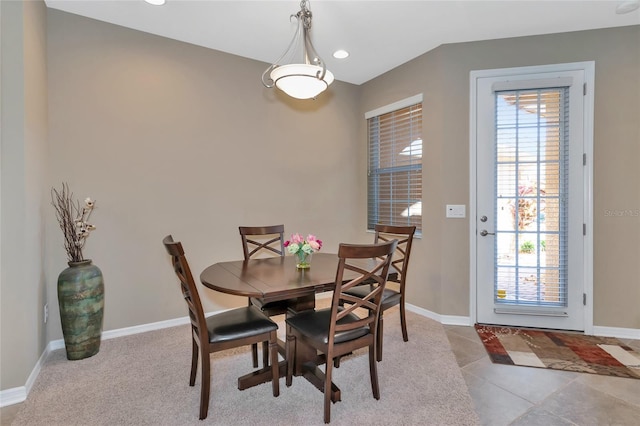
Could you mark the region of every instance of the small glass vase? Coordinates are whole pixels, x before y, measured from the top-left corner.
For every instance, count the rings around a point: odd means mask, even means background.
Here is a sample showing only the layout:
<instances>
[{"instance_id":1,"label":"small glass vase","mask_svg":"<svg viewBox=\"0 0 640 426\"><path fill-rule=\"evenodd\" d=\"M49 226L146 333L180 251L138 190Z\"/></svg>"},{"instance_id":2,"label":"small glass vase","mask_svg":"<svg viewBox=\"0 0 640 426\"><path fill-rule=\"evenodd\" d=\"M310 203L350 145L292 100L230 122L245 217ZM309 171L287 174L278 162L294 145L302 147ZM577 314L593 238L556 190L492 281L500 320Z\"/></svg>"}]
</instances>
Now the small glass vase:
<instances>
[{"instance_id":1,"label":"small glass vase","mask_svg":"<svg viewBox=\"0 0 640 426\"><path fill-rule=\"evenodd\" d=\"M310 268L312 257L312 253L308 253L308 254L302 251L299 251L296 255L296 268L299 269L306 269Z\"/></svg>"}]
</instances>

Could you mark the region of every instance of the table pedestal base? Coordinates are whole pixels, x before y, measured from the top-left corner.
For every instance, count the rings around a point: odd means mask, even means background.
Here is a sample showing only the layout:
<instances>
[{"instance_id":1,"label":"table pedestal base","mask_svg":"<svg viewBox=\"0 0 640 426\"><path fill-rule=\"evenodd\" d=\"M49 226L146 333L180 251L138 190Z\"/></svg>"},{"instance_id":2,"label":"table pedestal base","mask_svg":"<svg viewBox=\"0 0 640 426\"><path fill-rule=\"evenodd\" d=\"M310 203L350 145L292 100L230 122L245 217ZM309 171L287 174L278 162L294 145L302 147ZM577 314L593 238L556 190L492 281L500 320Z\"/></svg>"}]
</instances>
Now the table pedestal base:
<instances>
[{"instance_id":1,"label":"table pedestal base","mask_svg":"<svg viewBox=\"0 0 640 426\"><path fill-rule=\"evenodd\" d=\"M304 364L303 367L304 372L303 377L313 384L317 389L324 393L325 381L325 374L313 363L309 362ZM333 403L337 402L341 400L341 391L332 381L331 386L331 400Z\"/></svg>"},{"instance_id":2,"label":"table pedestal base","mask_svg":"<svg viewBox=\"0 0 640 426\"><path fill-rule=\"evenodd\" d=\"M325 374L321 371L316 362L311 361L297 363L297 368L294 369L294 376L303 377L316 387L319 391L324 392ZM247 374L238 378L238 390L244 390L257 385L268 382L272 380L271 368L268 366ZM334 403L341 400L341 390L333 383L331 383L331 399ZM287 365L287 361L279 361L279 378L286 377Z\"/></svg>"},{"instance_id":3,"label":"table pedestal base","mask_svg":"<svg viewBox=\"0 0 640 426\"><path fill-rule=\"evenodd\" d=\"M325 374L318 367L326 362L324 355L318 356L317 351L312 347L298 342L296 346L294 363L294 376L303 377L315 386L319 391L324 392ZM243 390L253 386L271 381L271 370L268 366L238 378L238 389ZM303 311L315 308L315 292L296 298L289 308L288 316L292 316ZM331 399L334 403L341 400L341 393L339 388L335 384L331 383ZM279 366L279 378L286 377L287 361L280 361ZM279 340L278 343L278 349L281 356L286 359L285 343Z\"/></svg>"}]
</instances>

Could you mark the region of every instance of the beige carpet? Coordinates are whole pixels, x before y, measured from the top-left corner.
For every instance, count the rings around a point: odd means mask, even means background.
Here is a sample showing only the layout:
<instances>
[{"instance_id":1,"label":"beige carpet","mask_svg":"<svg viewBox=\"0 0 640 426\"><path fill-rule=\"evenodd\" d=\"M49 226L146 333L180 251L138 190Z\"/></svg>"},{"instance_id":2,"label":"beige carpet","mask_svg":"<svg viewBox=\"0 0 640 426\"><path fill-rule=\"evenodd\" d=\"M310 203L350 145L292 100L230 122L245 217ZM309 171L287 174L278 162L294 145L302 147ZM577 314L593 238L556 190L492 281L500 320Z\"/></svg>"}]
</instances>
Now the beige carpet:
<instances>
[{"instance_id":1,"label":"beige carpet","mask_svg":"<svg viewBox=\"0 0 640 426\"><path fill-rule=\"evenodd\" d=\"M295 377L292 387L286 388L284 378L280 382L281 394L276 399L271 395L271 384L263 384L244 391L237 390L237 377L251 370L251 359L248 347L212 355L212 392L208 419L198 421L199 393L199 379L194 387L189 387L190 351L189 329L187 325L104 341L99 353L94 357L78 361L67 361L63 350L56 351L49 356L33 388L12 425L203 425L324 425L322 394L303 378ZM436 322L408 312L409 343L402 342L397 309L391 309L385 315L385 348L383 361L378 364L381 398L377 402L371 394L366 351L360 351L343 360L340 368L334 370L334 382L342 389L342 401L332 405L332 425L473 425L480 424L472 402L442 326Z\"/></svg>"}]
</instances>

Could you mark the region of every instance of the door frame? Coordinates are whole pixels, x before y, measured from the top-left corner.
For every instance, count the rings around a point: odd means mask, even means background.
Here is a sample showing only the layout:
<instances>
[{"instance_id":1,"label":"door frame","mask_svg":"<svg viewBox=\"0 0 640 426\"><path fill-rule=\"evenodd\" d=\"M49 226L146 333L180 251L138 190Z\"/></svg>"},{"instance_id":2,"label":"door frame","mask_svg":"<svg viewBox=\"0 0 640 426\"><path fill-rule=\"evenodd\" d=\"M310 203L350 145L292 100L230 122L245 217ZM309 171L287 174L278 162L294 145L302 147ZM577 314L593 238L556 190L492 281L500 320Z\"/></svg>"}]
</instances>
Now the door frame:
<instances>
[{"instance_id":1,"label":"door frame","mask_svg":"<svg viewBox=\"0 0 640 426\"><path fill-rule=\"evenodd\" d=\"M475 324L477 320L477 220L477 197L476 190L477 158L477 80L481 78L571 70L583 70L585 74L586 89L583 100L584 110L583 133L584 137L585 171L583 182L585 240L583 248L583 266L584 290L586 302L584 309L584 334L589 335L593 334L593 140L595 61L590 61L581 62L484 70L470 71L470 100L469 139L470 143L469 168L469 192L470 196L469 205L470 275L469 279L470 285L470 304L469 308L471 325Z\"/></svg>"}]
</instances>

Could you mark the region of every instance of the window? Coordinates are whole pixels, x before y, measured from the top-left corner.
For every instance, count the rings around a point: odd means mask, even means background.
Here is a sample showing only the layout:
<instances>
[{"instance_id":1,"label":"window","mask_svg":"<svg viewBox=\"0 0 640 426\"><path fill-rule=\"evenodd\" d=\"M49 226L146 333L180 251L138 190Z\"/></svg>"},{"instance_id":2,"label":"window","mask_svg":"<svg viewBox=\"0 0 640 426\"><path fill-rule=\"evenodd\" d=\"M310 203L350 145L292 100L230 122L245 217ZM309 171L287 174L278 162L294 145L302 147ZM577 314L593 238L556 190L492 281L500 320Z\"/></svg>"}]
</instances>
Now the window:
<instances>
[{"instance_id":1,"label":"window","mask_svg":"<svg viewBox=\"0 0 640 426\"><path fill-rule=\"evenodd\" d=\"M422 205L422 95L418 95L378 109L365 114L368 130L368 211L367 230L373 230L376 223L400 226L417 226L416 234L421 235L422 214L421 209Z\"/></svg>"}]
</instances>

